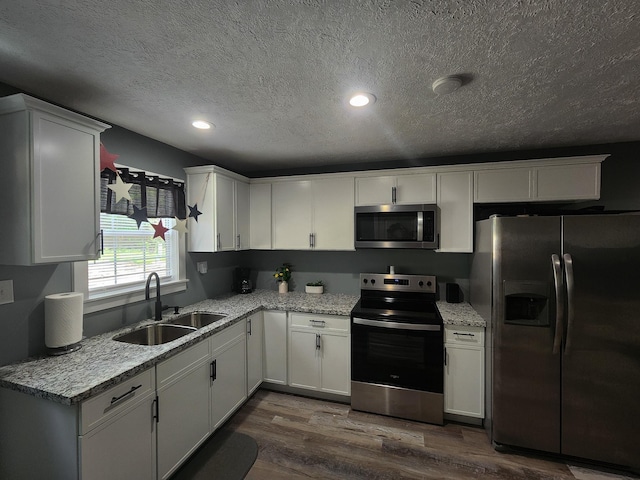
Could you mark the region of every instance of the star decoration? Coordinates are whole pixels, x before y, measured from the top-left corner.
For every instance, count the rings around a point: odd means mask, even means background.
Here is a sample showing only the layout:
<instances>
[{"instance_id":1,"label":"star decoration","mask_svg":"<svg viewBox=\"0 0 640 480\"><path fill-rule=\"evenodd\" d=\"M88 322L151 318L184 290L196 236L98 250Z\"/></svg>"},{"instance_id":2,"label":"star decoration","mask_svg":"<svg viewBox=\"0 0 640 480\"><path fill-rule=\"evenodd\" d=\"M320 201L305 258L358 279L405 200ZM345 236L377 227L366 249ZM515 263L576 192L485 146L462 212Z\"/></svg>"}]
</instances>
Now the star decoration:
<instances>
[{"instance_id":1,"label":"star decoration","mask_svg":"<svg viewBox=\"0 0 640 480\"><path fill-rule=\"evenodd\" d=\"M116 183L108 185L108 188L116 194L116 198L115 203L119 202L123 198L127 199L127 200L131 201L131 197L129 193L129 189L134 185L132 184L128 184L122 181L120 175L116 175Z\"/></svg>"},{"instance_id":2,"label":"star decoration","mask_svg":"<svg viewBox=\"0 0 640 480\"><path fill-rule=\"evenodd\" d=\"M194 218L197 223L198 220L198 216L202 214L202 212L198 211L197 204L196 202L193 207L187 205L190 211L189 216L187 217Z\"/></svg>"},{"instance_id":3,"label":"star decoration","mask_svg":"<svg viewBox=\"0 0 640 480\"><path fill-rule=\"evenodd\" d=\"M172 230L176 230L178 233L182 235L188 232L187 226L186 225L187 219L180 219L176 217L175 216L176 224L172 229Z\"/></svg>"},{"instance_id":4,"label":"star decoration","mask_svg":"<svg viewBox=\"0 0 640 480\"><path fill-rule=\"evenodd\" d=\"M136 207L138 206L133 205L133 207L134 213L128 217L135 219L137 223L138 229L140 229L141 223L146 221L147 222L148 222L147 211L147 207L141 208Z\"/></svg>"},{"instance_id":5,"label":"star decoration","mask_svg":"<svg viewBox=\"0 0 640 480\"><path fill-rule=\"evenodd\" d=\"M153 238L155 239L155 238L159 237L165 240L165 234L169 229L165 227L162 223L162 220L160 219L158 224L151 224L155 231Z\"/></svg>"},{"instance_id":6,"label":"star decoration","mask_svg":"<svg viewBox=\"0 0 640 480\"><path fill-rule=\"evenodd\" d=\"M117 174L117 169L114 164L114 162L120 155L109 153L102 143L100 143L100 171L107 169L111 170Z\"/></svg>"}]
</instances>

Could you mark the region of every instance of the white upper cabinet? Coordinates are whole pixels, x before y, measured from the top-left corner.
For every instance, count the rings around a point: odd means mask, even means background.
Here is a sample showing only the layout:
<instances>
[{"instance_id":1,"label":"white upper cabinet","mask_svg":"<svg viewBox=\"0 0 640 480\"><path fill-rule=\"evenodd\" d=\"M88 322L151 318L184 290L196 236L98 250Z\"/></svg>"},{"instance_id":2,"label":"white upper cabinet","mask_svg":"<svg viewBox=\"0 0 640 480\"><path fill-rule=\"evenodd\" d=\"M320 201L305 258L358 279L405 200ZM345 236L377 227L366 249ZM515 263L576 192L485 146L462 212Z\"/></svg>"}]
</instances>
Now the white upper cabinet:
<instances>
[{"instance_id":1,"label":"white upper cabinet","mask_svg":"<svg viewBox=\"0 0 640 480\"><path fill-rule=\"evenodd\" d=\"M184 168L187 175L187 204L192 207L197 206L198 211L202 212L197 219L189 218L188 235L189 251L198 252L211 252L241 250L249 249L249 194L248 179L236 174L214 166Z\"/></svg>"},{"instance_id":2,"label":"white upper cabinet","mask_svg":"<svg viewBox=\"0 0 640 480\"><path fill-rule=\"evenodd\" d=\"M572 157L549 159L539 161L516 162L506 166L499 164L495 164L475 171L474 202L479 203L522 202L549 201L571 201L599 199L600 194L601 163L608 155L592 155L594 156Z\"/></svg>"},{"instance_id":3,"label":"white upper cabinet","mask_svg":"<svg viewBox=\"0 0 640 480\"><path fill-rule=\"evenodd\" d=\"M273 242L273 249L298 250L354 250L354 190L353 177L332 177L330 178L316 178L308 180L298 180L274 182L272 186Z\"/></svg>"},{"instance_id":4,"label":"white upper cabinet","mask_svg":"<svg viewBox=\"0 0 640 480\"><path fill-rule=\"evenodd\" d=\"M436 175L432 173L422 173L418 174L389 176L371 176L359 177L355 179L356 199L357 206L392 204L428 204L436 202Z\"/></svg>"},{"instance_id":5,"label":"white upper cabinet","mask_svg":"<svg viewBox=\"0 0 640 480\"><path fill-rule=\"evenodd\" d=\"M271 199L271 189L272 187L270 183L251 183L250 188L250 249L270 250L272 246L272 222Z\"/></svg>"},{"instance_id":6,"label":"white upper cabinet","mask_svg":"<svg viewBox=\"0 0 640 480\"><path fill-rule=\"evenodd\" d=\"M439 208L439 229L440 241L439 252L452 252L469 253L473 252L473 172L469 171L439 173L437 177L438 187L437 203Z\"/></svg>"},{"instance_id":7,"label":"white upper cabinet","mask_svg":"<svg viewBox=\"0 0 640 480\"><path fill-rule=\"evenodd\" d=\"M5 182L0 191L0 221L3 226L3 233L0 237L0 265L26 265L88 260L97 258L100 250L100 222L99 218L100 200L100 133L110 126L22 94L0 98L0 154Z\"/></svg>"}]
</instances>

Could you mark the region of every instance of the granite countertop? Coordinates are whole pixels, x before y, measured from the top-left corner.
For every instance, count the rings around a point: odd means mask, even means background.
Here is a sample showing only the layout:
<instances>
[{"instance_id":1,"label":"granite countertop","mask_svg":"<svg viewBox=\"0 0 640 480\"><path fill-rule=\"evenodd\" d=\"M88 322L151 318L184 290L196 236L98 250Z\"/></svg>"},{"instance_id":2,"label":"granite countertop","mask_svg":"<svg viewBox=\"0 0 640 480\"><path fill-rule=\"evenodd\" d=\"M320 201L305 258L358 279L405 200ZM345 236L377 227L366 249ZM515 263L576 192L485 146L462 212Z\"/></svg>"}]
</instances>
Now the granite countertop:
<instances>
[{"instance_id":1,"label":"granite countertop","mask_svg":"<svg viewBox=\"0 0 640 480\"><path fill-rule=\"evenodd\" d=\"M82 348L66 355L31 358L19 363L0 367L0 386L67 405L73 405L101 393L114 385L143 371L260 310L279 310L348 316L358 300L357 296L325 293L321 295L292 292L285 294L263 290L258 290L250 294L240 295L230 295L202 301L183 308L178 315L164 314L163 321L195 311L222 313L226 314L225 318L166 344L153 346L142 346L113 341L115 336L155 322L150 319L117 330L81 340Z\"/></svg>"},{"instance_id":2,"label":"granite countertop","mask_svg":"<svg viewBox=\"0 0 640 480\"><path fill-rule=\"evenodd\" d=\"M321 295L298 292L283 294L266 290L257 290L250 294L240 295L232 294L199 302L183 308L179 314L165 314L163 321L195 311L221 313L227 315L223 319L166 344L151 346L135 345L114 341L113 337L155 322L150 319L117 330L81 340L82 348L66 355L36 357L14 364L0 367L0 386L67 405L73 405L105 391L116 384L145 370L258 311L265 310L276 310L348 316L360 297L351 295L326 293ZM460 325L485 326L485 322L468 303L452 304L444 302L436 302L445 324Z\"/></svg>"},{"instance_id":3,"label":"granite countertop","mask_svg":"<svg viewBox=\"0 0 640 480\"><path fill-rule=\"evenodd\" d=\"M437 307L443 319L443 324L448 325L473 326L478 327L486 327L486 322L473 308L468 302L456 303L448 303L444 301L437 301Z\"/></svg>"}]
</instances>

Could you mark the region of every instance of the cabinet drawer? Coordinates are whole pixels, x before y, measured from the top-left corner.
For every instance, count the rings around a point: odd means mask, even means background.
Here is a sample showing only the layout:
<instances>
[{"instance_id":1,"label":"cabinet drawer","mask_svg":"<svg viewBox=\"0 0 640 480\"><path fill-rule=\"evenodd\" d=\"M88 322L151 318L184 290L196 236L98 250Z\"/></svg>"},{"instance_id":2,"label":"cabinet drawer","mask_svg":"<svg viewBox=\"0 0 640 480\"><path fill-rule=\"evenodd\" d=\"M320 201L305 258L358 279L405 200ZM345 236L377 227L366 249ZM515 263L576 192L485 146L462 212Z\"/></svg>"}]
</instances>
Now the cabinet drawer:
<instances>
[{"instance_id":1,"label":"cabinet drawer","mask_svg":"<svg viewBox=\"0 0 640 480\"><path fill-rule=\"evenodd\" d=\"M157 365L157 388L159 389L171 382L174 378L179 377L185 372L194 366L209 358L209 344L206 340L191 347L177 355Z\"/></svg>"},{"instance_id":2,"label":"cabinet drawer","mask_svg":"<svg viewBox=\"0 0 640 480\"><path fill-rule=\"evenodd\" d=\"M445 343L463 345L467 345L484 346L484 328L480 327L449 325L445 325Z\"/></svg>"},{"instance_id":3,"label":"cabinet drawer","mask_svg":"<svg viewBox=\"0 0 640 480\"><path fill-rule=\"evenodd\" d=\"M84 434L123 411L134 406L151 394L155 392L155 385L153 368L120 383L116 386L97 396L81 403L81 434Z\"/></svg>"},{"instance_id":4,"label":"cabinet drawer","mask_svg":"<svg viewBox=\"0 0 640 480\"><path fill-rule=\"evenodd\" d=\"M243 336L246 335L246 320L243 320L227 328L211 337L211 350L214 355L219 350L234 340L239 336Z\"/></svg>"},{"instance_id":5,"label":"cabinet drawer","mask_svg":"<svg viewBox=\"0 0 640 480\"><path fill-rule=\"evenodd\" d=\"M350 328L350 318L348 317L329 315L302 313L289 313L289 322L291 327L307 327L321 329L328 329L349 332Z\"/></svg>"}]
</instances>

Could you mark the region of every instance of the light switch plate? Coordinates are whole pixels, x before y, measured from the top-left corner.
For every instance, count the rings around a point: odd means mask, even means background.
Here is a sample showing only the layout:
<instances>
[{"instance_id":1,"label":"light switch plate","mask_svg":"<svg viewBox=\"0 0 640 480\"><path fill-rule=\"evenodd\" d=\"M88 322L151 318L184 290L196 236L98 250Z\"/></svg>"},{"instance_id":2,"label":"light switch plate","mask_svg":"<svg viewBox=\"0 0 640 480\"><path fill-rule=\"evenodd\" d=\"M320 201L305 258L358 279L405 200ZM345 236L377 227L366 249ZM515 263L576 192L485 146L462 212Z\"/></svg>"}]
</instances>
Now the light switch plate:
<instances>
[{"instance_id":1,"label":"light switch plate","mask_svg":"<svg viewBox=\"0 0 640 480\"><path fill-rule=\"evenodd\" d=\"M13 280L5 280L0 282L0 305L3 304L13 303L14 301L13 284Z\"/></svg>"}]
</instances>

